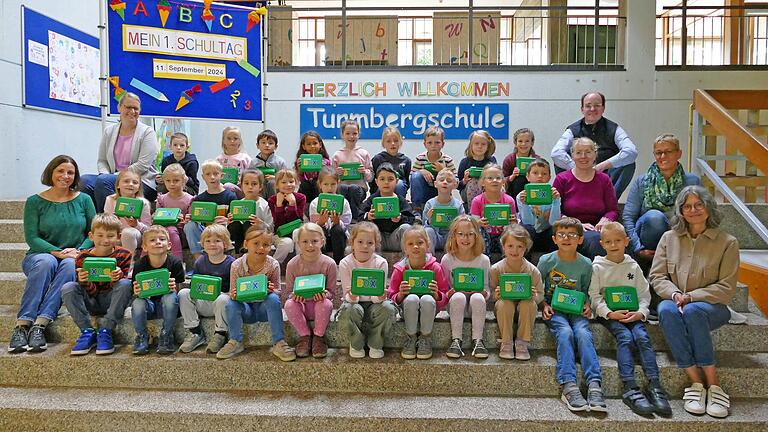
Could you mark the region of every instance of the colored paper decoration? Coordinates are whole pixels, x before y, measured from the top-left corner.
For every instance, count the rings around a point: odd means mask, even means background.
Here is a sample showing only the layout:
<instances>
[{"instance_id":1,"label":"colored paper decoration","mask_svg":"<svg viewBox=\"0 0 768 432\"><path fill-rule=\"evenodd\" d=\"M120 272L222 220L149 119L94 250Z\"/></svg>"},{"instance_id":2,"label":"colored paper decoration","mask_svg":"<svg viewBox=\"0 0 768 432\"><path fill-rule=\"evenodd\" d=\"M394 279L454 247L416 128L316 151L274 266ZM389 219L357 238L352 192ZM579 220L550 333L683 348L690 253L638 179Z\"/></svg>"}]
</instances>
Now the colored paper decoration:
<instances>
[{"instance_id":1,"label":"colored paper decoration","mask_svg":"<svg viewBox=\"0 0 768 432\"><path fill-rule=\"evenodd\" d=\"M257 77L260 73L259 69L252 65L245 59L241 59L237 61L239 66L240 66L251 74L255 77Z\"/></svg>"},{"instance_id":2,"label":"colored paper decoration","mask_svg":"<svg viewBox=\"0 0 768 432\"><path fill-rule=\"evenodd\" d=\"M132 86L143 92L156 99L163 102L169 102L168 98L160 91L141 81L136 78L133 78L130 84Z\"/></svg>"},{"instance_id":3,"label":"colored paper decoration","mask_svg":"<svg viewBox=\"0 0 768 432\"><path fill-rule=\"evenodd\" d=\"M116 12L121 18L124 21L125 18L124 15L126 7L126 3L124 1L120 0L111 0L110 3L110 9Z\"/></svg>"},{"instance_id":4,"label":"colored paper decoration","mask_svg":"<svg viewBox=\"0 0 768 432\"><path fill-rule=\"evenodd\" d=\"M217 93L218 91L222 90L232 84L235 80L234 78L230 78L228 79L224 79L209 86L211 93Z\"/></svg>"},{"instance_id":5,"label":"colored paper decoration","mask_svg":"<svg viewBox=\"0 0 768 432\"><path fill-rule=\"evenodd\" d=\"M182 92L180 96L176 106L175 111L177 111L190 103L194 100L194 95L201 92L201 84L196 84L195 86Z\"/></svg>"},{"instance_id":6,"label":"colored paper decoration","mask_svg":"<svg viewBox=\"0 0 768 432\"><path fill-rule=\"evenodd\" d=\"M164 29L166 24L166 23L171 11L171 7L168 0L160 0L157 5L157 9L161 20L161 24Z\"/></svg>"},{"instance_id":7,"label":"colored paper decoration","mask_svg":"<svg viewBox=\"0 0 768 432\"><path fill-rule=\"evenodd\" d=\"M119 76L111 76L107 79L114 88L115 86L115 92L114 99L119 103L127 91L119 86Z\"/></svg>"},{"instance_id":8,"label":"colored paper decoration","mask_svg":"<svg viewBox=\"0 0 768 432\"><path fill-rule=\"evenodd\" d=\"M202 15L202 19L206 25L209 31L212 31L212 23L215 18L210 9L212 0L204 0L204 9Z\"/></svg>"}]
</instances>

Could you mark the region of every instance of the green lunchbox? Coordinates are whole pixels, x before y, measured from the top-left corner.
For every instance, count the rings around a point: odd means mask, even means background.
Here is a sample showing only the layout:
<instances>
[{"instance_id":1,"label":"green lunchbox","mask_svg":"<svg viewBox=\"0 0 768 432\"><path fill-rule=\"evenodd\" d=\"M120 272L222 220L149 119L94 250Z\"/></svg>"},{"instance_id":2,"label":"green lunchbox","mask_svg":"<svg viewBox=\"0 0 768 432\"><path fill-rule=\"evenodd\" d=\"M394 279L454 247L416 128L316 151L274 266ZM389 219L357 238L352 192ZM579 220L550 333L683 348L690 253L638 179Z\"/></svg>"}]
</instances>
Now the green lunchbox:
<instances>
[{"instance_id":1,"label":"green lunchbox","mask_svg":"<svg viewBox=\"0 0 768 432\"><path fill-rule=\"evenodd\" d=\"M454 290L465 292L482 292L485 284L484 271L479 268L461 267L452 269L453 285Z\"/></svg>"},{"instance_id":2,"label":"green lunchbox","mask_svg":"<svg viewBox=\"0 0 768 432\"><path fill-rule=\"evenodd\" d=\"M321 293L325 290L325 286L326 278L325 274L312 274L314 275L309 275L297 277L294 282L293 293L294 295L306 299L310 299L315 295Z\"/></svg>"},{"instance_id":3,"label":"green lunchbox","mask_svg":"<svg viewBox=\"0 0 768 432\"><path fill-rule=\"evenodd\" d=\"M358 296L381 296L384 294L385 286L385 274L384 270L378 269L372 269L356 268L352 270L351 283L351 294Z\"/></svg>"},{"instance_id":4,"label":"green lunchbox","mask_svg":"<svg viewBox=\"0 0 768 432\"><path fill-rule=\"evenodd\" d=\"M359 180L363 178L363 174L357 170L362 166L360 162L347 162L345 163L340 163L339 167L343 169L343 173L339 176L340 180Z\"/></svg>"},{"instance_id":5,"label":"green lunchbox","mask_svg":"<svg viewBox=\"0 0 768 432\"><path fill-rule=\"evenodd\" d=\"M88 276L87 280L90 282L111 282L111 272L117 269L116 258L104 257L86 257L83 262L83 270L88 271Z\"/></svg>"},{"instance_id":6,"label":"green lunchbox","mask_svg":"<svg viewBox=\"0 0 768 432\"><path fill-rule=\"evenodd\" d=\"M258 274L253 276L241 277L236 280L236 293L235 300L242 302L253 302L264 301L268 295L268 280L265 274Z\"/></svg>"},{"instance_id":7,"label":"green lunchbox","mask_svg":"<svg viewBox=\"0 0 768 432\"><path fill-rule=\"evenodd\" d=\"M506 300L527 300L532 298L531 282L531 278L530 274L524 273L506 273L500 275L499 281L500 297Z\"/></svg>"},{"instance_id":8,"label":"green lunchbox","mask_svg":"<svg viewBox=\"0 0 768 432\"><path fill-rule=\"evenodd\" d=\"M290 222L284 224L277 227L277 232L278 236L283 237L287 237L291 235L295 230L301 227L302 223L302 219L297 219Z\"/></svg>"},{"instance_id":9,"label":"green lunchbox","mask_svg":"<svg viewBox=\"0 0 768 432\"><path fill-rule=\"evenodd\" d=\"M427 170L428 171L434 175L437 175L437 172L432 163L428 162L423 165L423 169Z\"/></svg>"},{"instance_id":10,"label":"green lunchbox","mask_svg":"<svg viewBox=\"0 0 768 432\"><path fill-rule=\"evenodd\" d=\"M505 226L510 224L511 208L510 204L486 204L483 211L483 215L487 220L489 225L494 226Z\"/></svg>"},{"instance_id":11,"label":"green lunchbox","mask_svg":"<svg viewBox=\"0 0 768 432\"><path fill-rule=\"evenodd\" d=\"M459 209L455 207L445 207L441 206L432 208L432 219L430 222L431 225L436 228L448 228L459 213Z\"/></svg>"},{"instance_id":12,"label":"green lunchbox","mask_svg":"<svg viewBox=\"0 0 768 432\"><path fill-rule=\"evenodd\" d=\"M526 204L531 205L545 205L552 204L553 199L551 186L547 183L530 183L525 185L526 199Z\"/></svg>"},{"instance_id":13,"label":"green lunchbox","mask_svg":"<svg viewBox=\"0 0 768 432\"><path fill-rule=\"evenodd\" d=\"M169 270L164 268L142 272L136 275L135 279L138 284L140 289L139 298L143 299L155 296L166 294L170 292L169 284L170 274Z\"/></svg>"},{"instance_id":14,"label":"green lunchbox","mask_svg":"<svg viewBox=\"0 0 768 432\"><path fill-rule=\"evenodd\" d=\"M621 310L632 311L637 311L639 308L639 302L636 289L634 287L626 286L615 286L613 287L606 287L605 290L604 297L607 305L611 311L617 311Z\"/></svg>"},{"instance_id":15,"label":"green lunchbox","mask_svg":"<svg viewBox=\"0 0 768 432\"><path fill-rule=\"evenodd\" d=\"M221 292L221 288L222 278L217 276L199 275L196 274L192 276L190 283L190 297L193 299L212 301L216 300Z\"/></svg>"},{"instance_id":16,"label":"green lunchbox","mask_svg":"<svg viewBox=\"0 0 768 432\"><path fill-rule=\"evenodd\" d=\"M518 168L519 172L520 175L524 175L527 173L528 167L535 159L536 158L526 157L517 157L516 160L516 167Z\"/></svg>"},{"instance_id":17,"label":"green lunchbox","mask_svg":"<svg viewBox=\"0 0 768 432\"><path fill-rule=\"evenodd\" d=\"M372 199L372 204L374 211L374 217L377 219L384 219L395 218L400 216L399 196L394 196L392 197L376 197Z\"/></svg>"},{"instance_id":18,"label":"green lunchbox","mask_svg":"<svg viewBox=\"0 0 768 432\"><path fill-rule=\"evenodd\" d=\"M251 215L255 214L256 210L256 201L252 200L233 200L230 204L230 212L234 221L245 221L249 219Z\"/></svg>"},{"instance_id":19,"label":"green lunchbox","mask_svg":"<svg viewBox=\"0 0 768 432\"><path fill-rule=\"evenodd\" d=\"M481 167L470 167L469 170L469 174L470 178L480 178L482 174L483 168Z\"/></svg>"},{"instance_id":20,"label":"green lunchbox","mask_svg":"<svg viewBox=\"0 0 768 432\"><path fill-rule=\"evenodd\" d=\"M213 223L217 215L217 204L213 202L196 201L192 203L190 209L190 218L192 221L204 223Z\"/></svg>"},{"instance_id":21,"label":"green lunchbox","mask_svg":"<svg viewBox=\"0 0 768 432\"><path fill-rule=\"evenodd\" d=\"M179 208L157 208L153 216L152 221L153 224L164 226L174 226L179 223L179 218L181 211Z\"/></svg>"},{"instance_id":22,"label":"green lunchbox","mask_svg":"<svg viewBox=\"0 0 768 432\"><path fill-rule=\"evenodd\" d=\"M261 166L256 168L262 172L264 176L271 175L275 175L276 173L276 169L274 168L269 167L265 166Z\"/></svg>"},{"instance_id":23,"label":"green lunchbox","mask_svg":"<svg viewBox=\"0 0 768 432\"><path fill-rule=\"evenodd\" d=\"M299 168L301 172L317 172L321 171L323 162L321 154L302 154L299 158Z\"/></svg>"},{"instance_id":24,"label":"green lunchbox","mask_svg":"<svg viewBox=\"0 0 768 432\"><path fill-rule=\"evenodd\" d=\"M116 203L115 212L114 214L119 217L129 217L137 219L141 217L142 212L144 203L142 199L136 198L118 197Z\"/></svg>"},{"instance_id":25,"label":"green lunchbox","mask_svg":"<svg viewBox=\"0 0 768 432\"><path fill-rule=\"evenodd\" d=\"M239 172L237 168L223 168L223 176L221 182L222 184L229 183L234 184L238 184L239 178Z\"/></svg>"},{"instance_id":26,"label":"green lunchbox","mask_svg":"<svg viewBox=\"0 0 768 432\"><path fill-rule=\"evenodd\" d=\"M431 295L432 291L430 290L429 285L434 279L434 272L430 270L412 270L405 270L403 277L405 281L407 281L411 288L409 294L425 295Z\"/></svg>"},{"instance_id":27,"label":"green lunchbox","mask_svg":"<svg viewBox=\"0 0 768 432\"><path fill-rule=\"evenodd\" d=\"M317 212L319 213L325 211L334 212L338 214L342 214L344 207L344 197L339 194L332 194L322 193L318 195Z\"/></svg>"},{"instance_id":28,"label":"green lunchbox","mask_svg":"<svg viewBox=\"0 0 768 432\"><path fill-rule=\"evenodd\" d=\"M574 290L567 289L560 287L556 287L552 296L551 307L556 311L567 314L581 315L582 313L586 297L583 292Z\"/></svg>"}]
</instances>

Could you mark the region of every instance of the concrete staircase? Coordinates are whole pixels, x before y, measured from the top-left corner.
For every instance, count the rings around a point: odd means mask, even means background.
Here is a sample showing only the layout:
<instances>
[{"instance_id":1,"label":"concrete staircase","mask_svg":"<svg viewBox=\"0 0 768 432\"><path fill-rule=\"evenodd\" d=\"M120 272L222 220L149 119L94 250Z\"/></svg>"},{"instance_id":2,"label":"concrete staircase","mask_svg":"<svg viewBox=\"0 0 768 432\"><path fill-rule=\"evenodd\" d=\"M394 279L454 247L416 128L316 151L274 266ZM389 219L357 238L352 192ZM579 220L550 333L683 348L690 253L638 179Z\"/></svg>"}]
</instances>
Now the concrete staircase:
<instances>
[{"instance_id":1,"label":"concrete staircase","mask_svg":"<svg viewBox=\"0 0 768 432\"><path fill-rule=\"evenodd\" d=\"M198 430L251 429L352 430L392 428L400 431L449 430L553 430L586 431L628 428L639 431L686 429L690 431L768 430L768 321L749 301L747 287L742 284L732 306L748 315L747 325L727 325L714 333L721 383L733 399L732 415L724 420L687 415L679 399L687 381L675 365L658 325L649 325L665 388L672 394L674 415L670 419L637 417L622 404L612 336L600 325L592 325L610 411L607 416L570 414L559 400L559 389L555 381L555 346L543 323L537 319L531 348L533 357L529 362L499 360L494 349L488 360L449 360L443 354L450 342L450 328L446 313L439 314L434 330L435 356L429 361L403 361L398 352L405 335L402 321L396 324L386 341L387 355L381 360L349 358L345 331L333 321L327 332L329 355L323 360L305 359L286 364L269 355L270 334L266 322L248 326L246 336L250 346L243 355L221 362L199 350L187 355L133 357L130 353L134 332L129 320L124 320L115 331L117 352L110 356L70 357L69 350L79 332L63 307L59 319L48 327L49 351L39 354L10 355L0 350L0 430L147 430L192 428ZM0 342L7 344L14 322L25 279L19 268L26 249L21 220L23 202L0 202L0 298ZM491 349L496 347L497 325L491 312L486 320L485 339ZM180 318L176 328L177 341L183 339L184 332ZM209 335L213 330L212 318L202 322ZM296 338L291 326L286 322L289 342ZM150 327L156 335L159 321ZM469 335L469 322L465 322L465 335Z\"/></svg>"}]
</instances>

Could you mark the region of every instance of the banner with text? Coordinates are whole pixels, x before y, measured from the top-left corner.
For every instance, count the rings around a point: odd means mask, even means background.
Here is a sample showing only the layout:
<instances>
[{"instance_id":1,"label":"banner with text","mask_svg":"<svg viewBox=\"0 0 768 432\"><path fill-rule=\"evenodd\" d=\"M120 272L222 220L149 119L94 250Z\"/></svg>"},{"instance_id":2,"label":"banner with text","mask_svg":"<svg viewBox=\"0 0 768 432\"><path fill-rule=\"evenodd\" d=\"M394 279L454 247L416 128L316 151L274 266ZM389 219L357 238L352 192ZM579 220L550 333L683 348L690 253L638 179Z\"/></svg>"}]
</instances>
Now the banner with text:
<instances>
[{"instance_id":1,"label":"banner with text","mask_svg":"<svg viewBox=\"0 0 768 432\"><path fill-rule=\"evenodd\" d=\"M108 3L110 113L117 113L118 102L127 91L137 93L142 99L142 114L150 116L246 120L262 120L261 31L260 21L265 12L204 2L163 0L102 0Z\"/></svg>"},{"instance_id":2,"label":"banner with text","mask_svg":"<svg viewBox=\"0 0 768 432\"><path fill-rule=\"evenodd\" d=\"M419 103L415 104L300 104L300 123L301 131L315 130L325 139L340 139L339 127L345 120L357 120L361 126L360 139L379 140L385 127L397 126L405 139L422 138L426 129L432 126L439 126L445 130L447 139L463 140L468 138L471 132L478 129L487 130L496 140L509 138L509 105L504 103L484 104L480 103L434 104Z\"/></svg>"}]
</instances>

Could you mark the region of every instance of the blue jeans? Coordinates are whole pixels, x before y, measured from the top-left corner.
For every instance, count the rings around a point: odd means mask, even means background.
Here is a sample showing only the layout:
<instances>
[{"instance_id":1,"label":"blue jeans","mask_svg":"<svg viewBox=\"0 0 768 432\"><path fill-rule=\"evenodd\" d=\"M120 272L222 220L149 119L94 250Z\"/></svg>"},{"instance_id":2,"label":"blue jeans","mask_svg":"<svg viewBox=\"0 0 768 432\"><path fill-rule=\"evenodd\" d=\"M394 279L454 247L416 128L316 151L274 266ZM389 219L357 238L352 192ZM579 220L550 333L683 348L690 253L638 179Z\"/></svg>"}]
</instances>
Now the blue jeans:
<instances>
[{"instance_id":1,"label":"blue jeans","mask_svg":"<svg viewBox=\"0 0 768 432\"><path fill-rule=\"evenodd\" d=\"M97 213L102 213L104 209L104 205L106 198L110 195L115 193L115 185L117 178L117 174L83 174L80 181L81 191L89 195L94 203ZM144 197L150 202L154 202L157 197L157 191L142 182Z\"/></svg>"},{"instance_id":2,"label":"blue jeans","mask_svg":"<svg viewBox=\"0 0 768 432\"><path fill-rule=\"evenodd\" d=\"M113 283L111 290L89 295L81 284L75 281L66 283L62 289L62 299L73 320L81 331L92 327L92 315L98 315L102 316L99 320L98 327L113 330L124 315L125 310L131 301L133 292L131 280L126 278Z\"/></svg>"},{"instance_id":3,"label":"blue jeans","mask_svg":"<svg viewBox=\"0 0 768 432\"><path fill-rule=\"evenodd\" d=\"M481 228L480 230L484 240L484 254L490 256L490 254L494 252L503 253L503 249L501 245L500 240L501 234L495 235L491 235L485 228Z\"/></svg>"},{"instance_id":4,"label":"blue jeans","mask_svg":"<svg viewBox=\"0 0 768 432\"><path fill-rule=\"evenodd\" d=\"M202 253L203 249L200 241L201 235L204 229L203 225L197 222L190 222L185 225L183 229L189 248L190 252L194 254L198 254Z\"/></svg>"},{"instance_id":5,"label":"blue jeans","mask_svg":"<svg viewBox=\"0 0 768 432\"><path fill-rule=\"evenodd\" d=\"M248 303L231 300L226 304L226 315L229 326L229 338L243 343L243 323L269 322L273 345L285 338L283 318L280 297L274 293L269 293L265 301Z\"/></svg>"},{"instance_id":6,"label":"blue jeans","mask_svg":"<svg viewBox=\"0 0 768 432\"><path fill-rule=\"evenodd\" d=\"M395 192L396 194L404 199L406 199L406 195L408 191L408 186L405 181L399 179L395 188Z\"/></svg>"},{"instance_id":7,"label":"blue jeans","mask_svg":"<svg viewBox=\"0 0 768 432\"><path fill-rule=\"evenodd\" d=\"M414 171L411 175L410 183L411 185L411 200L414 207L419 208L423 208L427 201L437 195L437 190L433 184L429 184L424 177L419 171Z\"/></svg>"},{"instance_id":8,"label":"blue jeans","mask_svg":"<svg viewBox=\"0 0 768 432\"><path fill-rule=\"evenodd\" d=\"M551 319L544 321L550 332L556 340L557 348L556 379L561 385L567 382L576 382L575 349L578 349L581 366L587 382L601 381L601 371L593 341L593 337L589 325L589 320L579 315L563 314L559 312L555 312Z\"/></svg>"},{"instance_id":9,"label":"blue jeans","mask_svg":"<svg viewBox=\"0 0 768 432\"><path fill-rule=\"evenodd\" d=\"M619 167L607 169L606 173L610 178L614 187L617 200L619 199L632 180L634 176L636 165L633 161L631 164Z\"/></svg>"},{"instance_id":10,"label":"blue jeans","mask_svg":"<svg viewBox=\"0 0 768 432\"><path fill-rule=\"evenodd\" d=\"M670 229L668 217L662 212L652 208L640 216L635 225L635 230L643 249L656 250L661 237L664 233Z\"/></svg>"},{"instance_id":11,"label":"blue jeans","mask_svg":"<svg viewBox=\"0 0 768 432\"><path fill-rule=\"evenodd\" d=\"M172 334L179 311L179 303L176 291L160 296L156 296L145 299L135 298L132 303L132 308L131 317L135 330L137 334L147 334L147 320L162 318L162 330L167 334Z\"/></svg>"},{"instance_id":12,"label":"blue jeans","mask_svg":"<svg viewBox=\"0 0 768 432\"><path fill-rule=\"evenodd\" d=\"M600 243L600 233L596 231L591 231L585 230L583 243L579 246L577 250L591 261L593 261L596 256L605 256L606 252Z\"/></svg>"},{"instance_id":13,"label":"blue jeans","mask_svg":"<svg viewBox=\"0 0 768 432\"><path fill-rule=\"evenodd\" d=\"M444 228L441 229L432 227L433 226L427 226L425 229L430 240L430 254L431 252L434 256L435 250L444 250L444 249L448 235L448 229Z\"/></svg>"},{"instance_id":14,"label":"blue jeans","mask_svg":"<svg viewBox=\"0 0 768 432\"><path fill-rule=\"evenodd\" d=\"M679 368L700 367L711 366L715 365L714 350L711 334L712 331L728 323L730 316L730 312L725 304L711 304L704 302L693 302L685 305L681 315L675 302L671 300L663 300L658 307L659 321L670 349L677 363Z\"/></svg>"},{"instance_id":15,"label":"blue jeans","mask_svg":"<svg viewBox=\"0 0 768 432\"><path fill-rule=\"evenodd\" d=\"M48 253L33 253L25 256L22 262L22 269L27 278L25 288L21 299L20 308L17 316L17 320L34 322L38 316L52 321L57 317L61 304L61 288L66 283L75 280L75 260L71 258L60 260Z\"/></svg>"},{"instance_id":16,"label":"blue jeans","mask_svg":"<svg viewBox=\"0 0 768 432\"><path fill-rule=\"evenodd\" d=\"M625 324L615 320L598 318L599 322L606 326L616 339L617 358L620 380L625 381L635 380L635 375L634 360L632 352L633 346L637 349L640 357L641 365L647 379L659 379L659 369L656 360L656 355L645 326L643 322L637 321L631 323Z\"/></svg>"}]
</instances>

